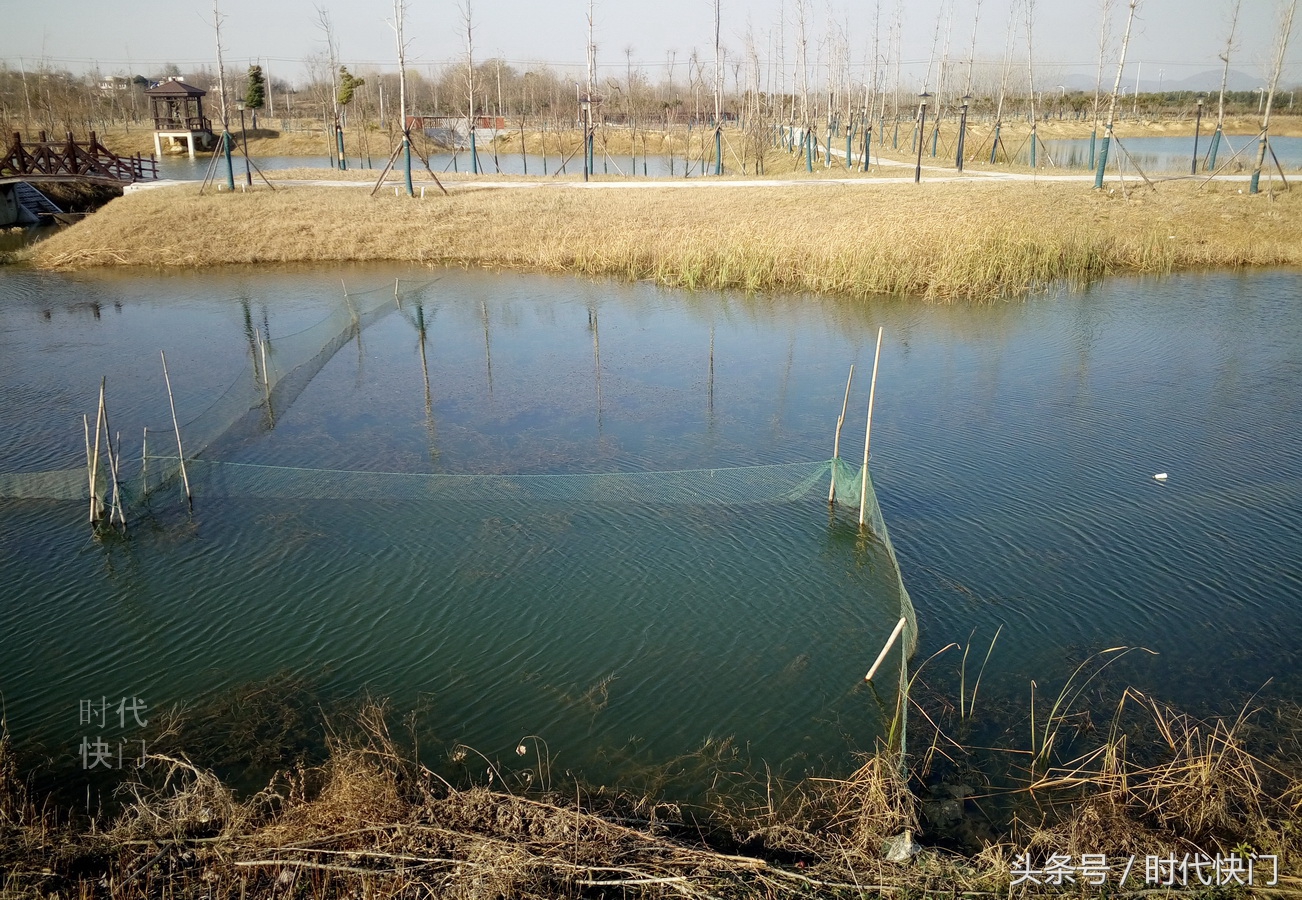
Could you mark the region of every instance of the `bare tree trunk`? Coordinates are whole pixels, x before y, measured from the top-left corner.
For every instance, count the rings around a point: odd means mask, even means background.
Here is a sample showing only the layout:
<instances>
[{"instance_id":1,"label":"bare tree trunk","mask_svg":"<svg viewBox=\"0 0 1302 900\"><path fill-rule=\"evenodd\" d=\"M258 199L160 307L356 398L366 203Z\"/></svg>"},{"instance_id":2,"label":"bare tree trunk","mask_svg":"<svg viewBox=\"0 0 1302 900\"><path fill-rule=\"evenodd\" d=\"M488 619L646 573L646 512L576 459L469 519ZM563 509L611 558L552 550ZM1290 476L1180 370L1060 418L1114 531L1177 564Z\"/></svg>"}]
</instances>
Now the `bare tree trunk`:
<instances>
[{"instance_id":1,"label":"bare tree trunk","mask_svg":"<svg viewBox=\"0 0 1302 900\"><path fill-rule=\"evenodd\" d=\"M1232 10L1229 33L1227 38L1225 52L1220 57L1224 64L1223 73L1219 96L1217 128L1220 129L1223 123L1225 111L1225 95L1231 54L1242 0L1235 0Z\"/></svg>"}]
</instances>

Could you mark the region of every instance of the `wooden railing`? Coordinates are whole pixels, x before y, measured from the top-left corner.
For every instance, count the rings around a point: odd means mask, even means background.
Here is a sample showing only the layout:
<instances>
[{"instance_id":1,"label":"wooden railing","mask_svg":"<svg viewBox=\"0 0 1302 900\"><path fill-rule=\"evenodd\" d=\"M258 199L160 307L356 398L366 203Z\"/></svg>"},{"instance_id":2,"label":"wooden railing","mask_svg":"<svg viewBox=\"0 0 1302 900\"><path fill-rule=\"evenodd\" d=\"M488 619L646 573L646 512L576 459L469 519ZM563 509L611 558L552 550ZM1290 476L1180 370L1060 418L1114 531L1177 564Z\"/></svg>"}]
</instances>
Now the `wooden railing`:
<instances>
[{"instance_id":1,"label":"wooden railing","mask_svg":"<svg viewBox=\"0 0 1302 900\"><path fill-rule=\"evenodd\" d=\"M211 132L211 121L205 117L193 116L184 118L154 117L155 131L198 131Z\"/></svg>"},{"instance_id":2,"label":"wooden railing","mask_svg":"<svg viewBox=\"0 0 1302 900\"><path fill-rule=\"evenodd\" d=\"M125 183L158 178L157 162L152 154L147 158L140 154L132 156L118 156L98 142L96 133L92 131L86 144L74 140L72 133L68 131L65 142L48 141L45 132L40 132L37 142L24 143L20 133L15 132L9 147L0 161L0 176L62 176L112 180Z\"/></svg>"}]
</instances>

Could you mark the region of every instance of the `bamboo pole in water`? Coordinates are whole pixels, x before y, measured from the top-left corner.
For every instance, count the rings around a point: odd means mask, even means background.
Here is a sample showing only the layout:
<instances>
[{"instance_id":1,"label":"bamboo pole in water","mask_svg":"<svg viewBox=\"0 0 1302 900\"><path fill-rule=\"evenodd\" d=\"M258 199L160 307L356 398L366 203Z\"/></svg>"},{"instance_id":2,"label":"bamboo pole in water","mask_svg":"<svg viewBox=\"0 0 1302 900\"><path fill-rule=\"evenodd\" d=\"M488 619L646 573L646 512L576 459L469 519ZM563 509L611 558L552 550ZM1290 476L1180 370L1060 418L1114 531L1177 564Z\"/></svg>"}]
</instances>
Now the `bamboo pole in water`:
<instances>
[{"instance_id":1,"label":"bamboo pole in water","mask_svg":"<svg viewBox=\"0 0 1302 900\"><path fill-rule=\"evenodd\" d=\"M121 523L125 525L125 517L122 512L119 498L117 453L114 444L114 436L108 420L104 387L102 383L100 400L103 416L103 429L106 452L112 489L108 517L111 525L116 517ZM120 432L117 437L120 448Z\"/></svg>"},{"instance_id":2,"label":"bamboo pole in water","mask_svg":"<svg viewBox=\"0 0 1302 900\"><path fill-rule=\"evenodd\" d=\"M97 489L100 437L103 419L104 405L105 380L102 376L97 409L97 421L95 433L94 449L91 463L90 484L91 491L89 520L91 524L97 523L100 516L100 506Z\"/></svg>"},{"instance_id":3,"label":"bamboo pole in water","mask_svg":"<svg viewBox=\"0 0 1302 900\"><path fill-rule=\"evenodd\" d=\"M833 467L831 477L831 484L829 492L829 506L835 502L836 479L836 463L839 458L839 443L843 424L848 406L848 402L854 370L854 364L851 364L841 412L837 422L834 441Z\"/></svg>"},{"instance_id":4,"label":"bamboo pole in water","mask_svg":"<svg viewBox=\"0 0 1302 900\"><path fill-rule=\"evenodd\" d=\"M872 417L875 395L875 387L883 332L883 328L879 326L872 376L870 384L870 394L868 406L864 453L863 458L860 513L859 518L859 524L861 528L865 525L866 515L866 503L868 488L868 468Z\"/></svg>"},{"instance_id":5,"label":"bamboo pole in water","mask_svg":"<svg viewBox=\"0 0 1302 900\"><path fill-rule=\"evenodd\" d=\"M147 466L148 454L147 445L148 427L143 428L142 443L142 465L141 469L142 495L148 492L148 471Z\"/></svg>"},{"instance_id":6,"label":"bamboo pole in water","mask_svg":"<svg viewBox=\"0 0 1302 900\"><path fill-rule=\"evenodd\" d=\"M111 440L106 433L107 448L113 487L112 498L112 503L110 511L110 523L111 525L115 513L119 523L125 526L126 522L124 513L122 509L119 490L118 461L120 450L120 431Z\"/></svg>"},{"instance_id":7,"label":"bamboo pole in water","mask_svg":"<svg viewBox=\"0 0 1302 900\"><path fill-rule=\"evenodd\" d=\"M174 403L174 399L164 353L160 351L169 401L169 405L174 425L181 471L187 499L187 504L192 510L193 506L191 489L185 464L180 430Z\"/></svg>"},{"instance_id":8,"label":"bamboo pole in water","mask_svg":"<svg viewBox=\"0 0 1302 900\"><path fill-rule=\"evenodd\" d=\"M87 463L87 467L89 487L89 494L93 502L95 494L95 479L90 442L90 430L87 416L83 413L84 434Z\"/></svg>"},{"instance_id":9,"label":"bamboo pole in water","mask_svg":"<svg viewBox=\"0 0 1302 900\"><path fill-rule=\"evenodd\" d=\"M876 660L868 672L865 677L865 681L872 681L873 677L884 661L891 648L899 637L907 622L906 617L901 617L889 637Z\"/></svg>"}]
</instances>

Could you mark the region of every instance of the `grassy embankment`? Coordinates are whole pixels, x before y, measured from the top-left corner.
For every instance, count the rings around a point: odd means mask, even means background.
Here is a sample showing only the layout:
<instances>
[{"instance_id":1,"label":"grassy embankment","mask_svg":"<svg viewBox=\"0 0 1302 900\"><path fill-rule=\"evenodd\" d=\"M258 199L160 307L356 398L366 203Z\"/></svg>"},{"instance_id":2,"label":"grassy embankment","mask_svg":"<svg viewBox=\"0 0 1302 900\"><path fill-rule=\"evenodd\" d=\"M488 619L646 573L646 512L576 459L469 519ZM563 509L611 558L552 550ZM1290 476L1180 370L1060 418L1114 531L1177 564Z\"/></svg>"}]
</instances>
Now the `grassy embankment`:
<instances>
[{"instance_id":1,"label":"grassy embankment","mask_svg":"<svg viewBox=\"0 0 1302 900\"><path fill-rule=\"evenodd\" d=\"M365 188L297 188L199 196L196 184L130 194L34 248L29 257L38 267L63 268L110 265L175 266L296 262L393 261L573 273L703 289L781 290L861 297L879 293L920 295L933 300L989 300L1021 293L1060 280L1079 283L1114 273L1166 273L1189 268L1302 264L1302 218L1294 192L1272 196L1239 194L1241 186L1169 184L1158 190L1092 192L1084 183L962 183L700 189L457 189L447 198L431 187L423 201L393 196L391 188L371 198Z\"/></svg>"}]
</instances>

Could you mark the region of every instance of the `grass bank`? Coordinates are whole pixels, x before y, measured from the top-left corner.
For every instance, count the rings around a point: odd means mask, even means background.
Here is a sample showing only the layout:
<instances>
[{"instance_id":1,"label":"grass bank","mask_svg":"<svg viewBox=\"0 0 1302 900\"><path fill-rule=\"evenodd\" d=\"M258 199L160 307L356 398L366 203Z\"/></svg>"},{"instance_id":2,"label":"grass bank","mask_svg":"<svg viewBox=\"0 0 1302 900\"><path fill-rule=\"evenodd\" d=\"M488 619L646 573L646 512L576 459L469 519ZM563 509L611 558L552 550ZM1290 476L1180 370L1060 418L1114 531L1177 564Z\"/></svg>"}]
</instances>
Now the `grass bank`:
<instances>
[{"instance_id":1,"label":"grass bank","mask_svg":"<svg viewBox=\"0 0 1302 900\"><path fill-rule=\"evenodd\" d=\"M417 760L415 728L403 729L380 703L366 702L349 718L325 722L327 752L314 760L287 753L265 786L239 795L213 771L170 746L191 730L183 717L162 714L143 767L121 770L114 811L62 807L27 786L6 735L0 735L0 897L155 898L333 897L402 898L602 897L643 898L1022 896L1056 864L1072 875L1050 893L1121 896L1166 895L1163 884L1193 888L1181 895L1213 898L1296 894L1301 830L1297 707L1204 721L1182 715L1129 688L1106 700L1082 697L1098 673L1078 670L1055 701L1030 710L1030 746L1014 741L1000 749L1011 778L977 768L982 752L963 746L962 734L976 718L967 704L918 707L908 768L887 748L868 755L849 775L782 784L764 773L740 771L736 759L694 760L713 769L715 789L695 803L673 802L656 793L616 792L563 780L541 738L527 737L502 759L456 744L435 771ZM274 751L285 709L308 705L260 687L242 692L239 722L214 721L228 747L231 734L245 733L255 757ZM1222 878L1238 859L1240 883L1254 861L1254 889ZM1274 737L1250 749L1265 725ZM1018 886L1018 859L1032 875ZM1025 716L1006 733L1027 734Z\"/></svg>"},{"instance_id":2,"label":"grass bank","mask_svg":"<svg viewBox=\"0 0 1302 900\"><path fill-rule=\"evenodd\" d=\"M1022 293L1055 281L1083 282L1115 273L1166 273L1187 268L1302 264L1302 219L1295 194L1250 196L1231 186L1167 184L1155 192L1094 191L1079 183L965 182L957 183L705 189L456 189L448 198L431 188L425 200L395 197L391 190L370 197L364 188L294 188L201 196L194 185L132 193L35 247L30 257L36 266L53 268L123 265L168 267L295 262L390 261L573 273L703 289L781 290L862 297L878 293L919 295L932 300L989 300Z\"/></svg>"}]
</instances>

